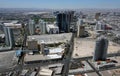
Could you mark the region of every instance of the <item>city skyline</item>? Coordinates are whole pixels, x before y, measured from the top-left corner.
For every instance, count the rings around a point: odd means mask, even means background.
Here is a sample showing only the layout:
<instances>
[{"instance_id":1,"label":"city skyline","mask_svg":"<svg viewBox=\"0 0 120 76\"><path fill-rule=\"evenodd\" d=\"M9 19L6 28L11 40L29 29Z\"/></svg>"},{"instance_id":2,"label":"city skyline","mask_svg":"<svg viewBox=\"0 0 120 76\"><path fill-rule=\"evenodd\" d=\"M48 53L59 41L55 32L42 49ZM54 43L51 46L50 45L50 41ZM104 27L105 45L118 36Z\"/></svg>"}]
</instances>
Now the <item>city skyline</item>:
<instances>
[{"instance_id":1,"label":"city skyline","mask_svg":"<svg viewBox=\"0 0 120 76\"><path fill-rule=\"evenodd\" d=\"M0 8L41 8L56 9L72 9L87 8L120 8L120 0L73 0L75 1L71 0L0 0Z\"/></svg>"}]
</instances>

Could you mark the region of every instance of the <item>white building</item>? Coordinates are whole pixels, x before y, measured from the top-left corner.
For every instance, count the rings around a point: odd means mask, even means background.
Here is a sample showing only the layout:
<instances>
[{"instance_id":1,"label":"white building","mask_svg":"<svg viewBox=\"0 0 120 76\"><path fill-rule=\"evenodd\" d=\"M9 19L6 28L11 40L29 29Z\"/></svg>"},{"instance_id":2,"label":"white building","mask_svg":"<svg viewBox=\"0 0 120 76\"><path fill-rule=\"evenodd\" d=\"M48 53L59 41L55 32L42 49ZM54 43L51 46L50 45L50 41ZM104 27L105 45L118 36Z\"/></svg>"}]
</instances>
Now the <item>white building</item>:
<instances>
[{"instance_id":1,"label":"white building","mask_svg":"<svg viewBox=\"0 0 120 76\"><path fill-rule=\"evenodd\" d=\"M28 26L30 35L36 34L35 33L35 24L34 20L31 20L30 18Z\"/></svg>"},{"instance_id":2,"label":"white building","mask_svg":"<svg viewBox=\"0 0 120 76\"><path fill-rule=\"evenodd\" d=\"M84 21L83 19L78 18L77 25L78 26L82 25Z\"/></svg>"},{"instance_id":3,"label":"white building","mask_svg":"<svg viewBox=\"0 0 120 76\"><path fill-rule=\"evenodd\" d=\"M105 24L101 23L103 22L98 21L95 27L95 30L98 31L104 31L105 29Z\"/></svg>"},{"instance_id":4,"label":"white building","mask_svg":"<svg viewBox=\"0 0 120 76\"><path fill-rule=\"evenodd\" d=\"M9 23L4 23L4 26L12 28L21 28L22 26L23 25L19 23L15 23L11 22Z\"/></svg>"},{"instance_id":5,"label":"white building","mask_svg":"<svg viewBox=\"0 0 120 76\"><path fill-rule=\"evenodd\" d=\"M46 25L47 23L43 20L39 20L39 24L40 34L46 34Z\"/></svg>"},{"instance_id":6,"label":"white building","mask_svg":"<svg viewBox=\"0 0 120 76\"><path fill-rule=\"evenodd\" d=\"M52 70L43 68L39 71L39 75L42 76L52 76L53 72Z\"/></svg>"},{"instance_id":7,"label":"white building","mask_svg":"<svg viewBox=\"0 0 120 76\"><path fill-rule=\"evenodd\" d=\"M47 32L47 33L51 34L55 34L59 33L59 27L53 24L49 24L46 26Z\"/></svg>"}]
</instances>

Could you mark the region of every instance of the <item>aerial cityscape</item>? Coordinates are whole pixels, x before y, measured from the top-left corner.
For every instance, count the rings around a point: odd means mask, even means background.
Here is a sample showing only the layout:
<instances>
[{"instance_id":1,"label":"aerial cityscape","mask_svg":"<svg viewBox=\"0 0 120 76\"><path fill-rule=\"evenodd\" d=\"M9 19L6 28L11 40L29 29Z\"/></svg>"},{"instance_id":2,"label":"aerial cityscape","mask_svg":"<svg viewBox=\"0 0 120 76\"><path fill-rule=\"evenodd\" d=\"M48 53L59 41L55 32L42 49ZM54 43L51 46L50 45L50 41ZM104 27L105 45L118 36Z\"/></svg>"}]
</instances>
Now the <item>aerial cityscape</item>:
<instances>
[{"instance_id":1,"label":"aerial cityscape","mask_svg":"<svg viewBox=\"0 0 120 76\"><path fill-rule=\"evenodd\" d=\"M120 0L73 0L17 0L0 0L0 76L120 76Z\"/></svg>"}]
</instances>

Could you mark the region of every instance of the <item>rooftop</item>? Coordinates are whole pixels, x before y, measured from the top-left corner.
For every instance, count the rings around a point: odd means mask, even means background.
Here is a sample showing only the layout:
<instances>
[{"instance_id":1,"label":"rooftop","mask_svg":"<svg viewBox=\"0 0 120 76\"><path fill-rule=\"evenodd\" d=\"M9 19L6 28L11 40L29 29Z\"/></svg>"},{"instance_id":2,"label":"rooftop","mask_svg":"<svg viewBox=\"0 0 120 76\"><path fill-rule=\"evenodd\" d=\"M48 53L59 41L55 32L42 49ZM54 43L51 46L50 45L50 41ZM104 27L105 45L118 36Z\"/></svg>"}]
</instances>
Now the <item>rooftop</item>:
<instances>
[{"instance_id":1,"label":"rooftop","mask_svg":"<svg viewBox=\"0 0 120 76\"><path fill-rule=\"evenodd\" d=\"M48 24L47 27L52 28L58 28L58 26L56 26L53 24Z\"/></svg>"},{"instance_id":2,"label":"rooftop","mask_svg":"<svg viewBox=\"0 0 120 76\"><path fill-rule=\"evenodd\" d=\"M40 76L51 76L53 72L52 70L43 68L39 71Z\"/></svg>"},{"instance_id":3,"label":"rooftop","mask_svg":"<svg viewBox=\"0 0 120 76\"><path fill-rule=\"evenodd\" d=\"M22 24L18 23L10 22L12 23L4 23L5 26L15 28L21 28L22 26Z\"/></svg>"},{"instance_id":4,"label":"rooftop","mask_svg":"<svg viewBox=\"0 0 120 76\"><path fill-rule=\"evenodd\" d=\"M31 62L43 60L48 60L57 59L61 59L62 57L62 55L54 54L46 55L46 56L39 54L33 55L29 55L27 53L24 59L25 62Z\"/></svg>"},{"instance_id":5,"label":"rooftop","mask_svg":"<svg viewBox=\"0 0 120 76\"><path fill-rule=\"evenodd\" d=\"M32 41L33 38L39 42L37 43L41 43L42 40L43 42L44 40L45 44L49 44L62 42L66 42L71 40L72 34L73 33L65 33L63 34L55 34L47 35L49 34L43 35L36 35L28 36L28 40L27 38L28 41Z\"/></svg>"},{"instance_id":6,"label":"rooftop","mask_svg":"<svg viewBox=\"0 0 120 76\"><path fill-rule=\"evenodd\" d=\"M12 67L17 64L17 58L15 56L15 51L10 51L8 52L0 52L0 69L8 69Z\"/></svg>"}]
</instances>

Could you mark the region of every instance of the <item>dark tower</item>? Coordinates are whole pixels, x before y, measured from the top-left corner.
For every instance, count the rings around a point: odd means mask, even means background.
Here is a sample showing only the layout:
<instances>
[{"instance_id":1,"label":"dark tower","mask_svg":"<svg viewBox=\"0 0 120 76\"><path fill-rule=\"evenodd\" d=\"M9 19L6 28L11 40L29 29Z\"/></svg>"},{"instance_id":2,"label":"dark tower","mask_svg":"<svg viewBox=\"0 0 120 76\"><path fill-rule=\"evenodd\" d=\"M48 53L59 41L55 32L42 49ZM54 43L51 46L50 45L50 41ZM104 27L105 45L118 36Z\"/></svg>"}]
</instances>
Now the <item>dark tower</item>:
<instances>
[{"instance_id":1,"label":"dark tower","mask_svg":"<svg viewBox=\"0 0 120 76\"><path fill-rule=\"evenodd\" d=\"M66 33L70 31L69 16L67 13L60 13L58 14L57 15L57 24L59 28L60 33L65 32L66 32Z\"/></svg>"},{"instance_id":2,"label":"dark tower","mask_svg":"<svg viewBox=\"0 0 120 76\"><path fill-rule=\"evenodd\" d=\"M108 44L108 40L107 39L103 37L99 37L96 42L94 55L93 60L95 61L102 60L102 61L106 60L107 54Z\"/></svg>"}]
</instances>

